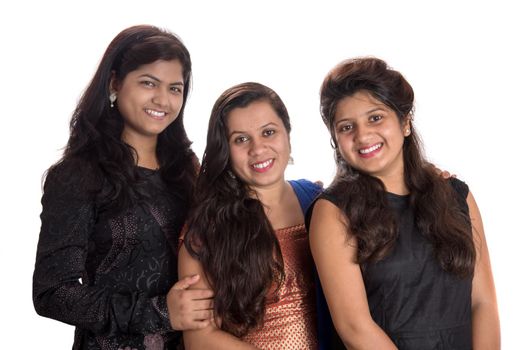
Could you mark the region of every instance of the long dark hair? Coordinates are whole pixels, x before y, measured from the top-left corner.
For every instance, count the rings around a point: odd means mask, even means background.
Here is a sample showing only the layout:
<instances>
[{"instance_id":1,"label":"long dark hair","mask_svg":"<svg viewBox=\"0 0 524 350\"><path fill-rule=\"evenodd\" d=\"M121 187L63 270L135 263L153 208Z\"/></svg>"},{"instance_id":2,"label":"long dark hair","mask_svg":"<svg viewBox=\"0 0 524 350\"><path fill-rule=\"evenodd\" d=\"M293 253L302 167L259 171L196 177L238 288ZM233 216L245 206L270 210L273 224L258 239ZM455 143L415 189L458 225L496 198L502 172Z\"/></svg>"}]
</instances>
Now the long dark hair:
<instances>
[{"instance_id":1,"label":"long dark hair","mask_svg":"<svg viewBox=\"0 0 524 350\"><path fill-rule=\"evenodd\" d=\"M127 28L118 34L108 46L92 79L82 96L73 114L70 126L70 136L62 158L59 162L48 170L59 168L64 180L71 176L83 177L82 182L91 190L95 192L103 190L104 201L111 204L111 208L118 210L128 207L145 194L141 192L141 186L133 154L135 150L121 139L124 123L117 106L111 109L109 100L110 82L113 76L117 83L123 81L127 74L146 64L152 63L158 60L178 60L183 68L184 89L183 94L183 104L178 116L159 136L156 151L162 177L172 195L189 202L196 176L196 158L190 147L191 143L187 137L183 122L184 109L191 83L191 59L187 49L178 37L167 31L150 25L140 25Z\"/></svg>"},{"instance_id":2,"label":"long dark hair","mask_svg":"<svg viewBox=\"0 0 524 350\"><path fill-rule=\"evenodd\" d=\"M358 58L344 61L335 67L326 77L321 88L321 115L330 132L337 162L337 174L330 190L335 191L343 198L342 206L349 220L348 234L355 235L358 242L358 250L357 259L359 264L380 261L390 252L398 235L398 228L394 215L388 207L385 187L381 180L359 171L345 162L340 153L336 142L334 121L338 103L344 98L360 91L367 92L394 111L402 125L411 119L413 112L414 93L412 88L400 73L387 66L386 62L376 58ZM441 178L424 158L420 141L412 123L410 135L404 138L403 150L404 170L404 180L410 193L409 198L410 206L414 209L416 225L422 233L430 239L434 246L436 257L443 269L459 276L467 276L473 273L475 261L475 250L468 217L460 208L457 196L447 180Z\"/></svg>"},{"instance_id":3,"label":"long dark hair","mask_svg":"<svg viewBox=\"0 0 524 350\"><path fill-rule=\"evenodd\" d=\"M284 277L283 260L279 245L271 225L265 214L263 205L252 191L233 174L230 163L227 121L229 114L233 109L245 107L256 101L267 101L281 119L288 133L291 129L287 110L280 98L272 89L258 83L243 83L226 90L216 101L212 110L208 128L207 143L196 187L194 205L188 225L188 231L184 243L190 254L199 259L215 293L214 300L215 315L221 319L223 329L238 336L244 335L263 320L267 293L278 288Z\"/></svg>"}]
</instances>

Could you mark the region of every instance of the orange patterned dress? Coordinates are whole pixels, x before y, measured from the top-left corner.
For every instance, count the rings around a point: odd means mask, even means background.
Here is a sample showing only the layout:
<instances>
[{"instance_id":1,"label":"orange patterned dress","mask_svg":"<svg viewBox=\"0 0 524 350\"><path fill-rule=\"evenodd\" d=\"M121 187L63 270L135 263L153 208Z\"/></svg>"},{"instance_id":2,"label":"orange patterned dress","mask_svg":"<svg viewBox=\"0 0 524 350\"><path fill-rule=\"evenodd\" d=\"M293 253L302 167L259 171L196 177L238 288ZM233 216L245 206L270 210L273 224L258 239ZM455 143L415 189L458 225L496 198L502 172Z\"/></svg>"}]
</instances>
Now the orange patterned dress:
<instances>
[{"instance_id":1,"label":"orange patterned dress","mask_svg":"<svg viewBox=\"0 0 524 350\"><path fill-rule=\"evenodd\" d=\"M294 226L277 230L276 234L282 251L285 271L285 280L278 294L278 302L267 302L263 325L251 331L241 339L263 350L281 350L290 349L294 350L317 349L316 313L313 268L313 262L310 252L307 233L304 224Z\"/></svg>"}]
</instances>

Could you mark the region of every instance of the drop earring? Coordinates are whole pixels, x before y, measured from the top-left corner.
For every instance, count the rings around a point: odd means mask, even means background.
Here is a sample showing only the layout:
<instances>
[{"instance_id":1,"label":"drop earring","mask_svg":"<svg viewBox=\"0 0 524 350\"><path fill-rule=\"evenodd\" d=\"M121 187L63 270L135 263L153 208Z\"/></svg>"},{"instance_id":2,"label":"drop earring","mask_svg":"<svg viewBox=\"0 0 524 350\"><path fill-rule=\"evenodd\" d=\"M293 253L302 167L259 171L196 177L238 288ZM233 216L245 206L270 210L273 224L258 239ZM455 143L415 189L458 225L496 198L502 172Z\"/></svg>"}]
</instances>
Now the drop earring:
<instances>
[{"instance_id":1,"label":"drop earring","mask_svg":"<svg viewBox=\"0 0 524 350\"><path fill-rule=\"evenodd\" d=\"M117 97L117 93L115 92L111 92L109 96L110 103L110 107L113 108L114 108L114 102L116 101Z\"/></svg>"},{"instance_id":2,"label":"drop earring","mask_svg":"<svg viewBox=\"0 0 524 350\"><path fill-rule=\"evenodd\" d=\"M288 161L288 165L293 165L294 163L294 159L290 154Z\"/></svg>"}]
</instances>

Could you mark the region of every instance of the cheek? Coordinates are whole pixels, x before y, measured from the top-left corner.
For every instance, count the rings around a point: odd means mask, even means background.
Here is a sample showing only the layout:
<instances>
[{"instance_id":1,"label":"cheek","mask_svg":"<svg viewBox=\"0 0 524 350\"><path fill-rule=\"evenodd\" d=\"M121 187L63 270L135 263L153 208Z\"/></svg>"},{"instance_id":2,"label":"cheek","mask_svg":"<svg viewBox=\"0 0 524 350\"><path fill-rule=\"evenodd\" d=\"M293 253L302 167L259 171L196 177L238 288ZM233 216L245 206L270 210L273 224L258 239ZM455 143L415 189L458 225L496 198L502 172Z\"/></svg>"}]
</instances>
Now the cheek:
<instances>
[{"instance_id":1,"label":"cheek","mask_svg":"<svg viewBox=\"0 0 524 350\"><path fill-rule=\"evenodd\" d=\"M230 162L233 169L234 170L236 171L237 170L241 167L242 159L242 152L236 147L231 147L230 150Z\"/></svg>"}]
</instances>

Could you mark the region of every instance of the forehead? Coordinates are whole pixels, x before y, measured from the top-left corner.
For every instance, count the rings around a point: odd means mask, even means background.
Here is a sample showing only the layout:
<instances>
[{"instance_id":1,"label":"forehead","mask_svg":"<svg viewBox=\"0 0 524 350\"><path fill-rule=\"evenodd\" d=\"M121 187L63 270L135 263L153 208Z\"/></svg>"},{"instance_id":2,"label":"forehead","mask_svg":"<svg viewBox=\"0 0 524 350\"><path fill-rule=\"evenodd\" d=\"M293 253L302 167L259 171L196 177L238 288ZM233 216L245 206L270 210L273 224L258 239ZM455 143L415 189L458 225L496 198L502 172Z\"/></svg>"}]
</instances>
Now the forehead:
<instances>
[{"instance_id":1,"label":"forehead","mask_svg":"<svg viewBox=\"0 0 524 350\"><path fill-rule=\"evenodd\" d=\"M284 127L283 123L281 119L272 107L268 101L255 101L244 107L238 107L231 110L228 115L227 120L227 126L230 131L249 131L258 129L270 123L272 123Z\"/></svg>"},{"instance_id":2,"label":"forehead","mask_svg":"<svg viewBox=\"0 0 524 350\"><path fill-rule=\"evenodd\" d=\"M346 96L338 102L335 115L335 121L342 119L349 118L356 118L362 116L366 116L366 113L374 110L381 109L387 111L391 111L391 109L380 101L374 97L368 92L364 91L359 91L354 94L350 96Z\"/></svg>"},{"instance_id":3,"label":"forehead","mask_svg":"<svg viewBox=\"0 0 524 350\"><path fill-rule=\"evenodd\" d=\"M158 60L151 63L139 66L136 70L129 72L128 76L132 76L151 75L162 80L165 80L169 82L174 82L183 80L183 69L182 65L179 60Z\"/></svg>"}]
</instances>

